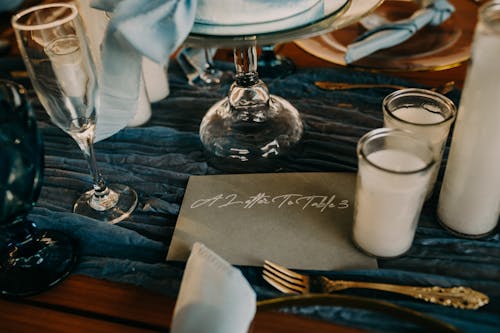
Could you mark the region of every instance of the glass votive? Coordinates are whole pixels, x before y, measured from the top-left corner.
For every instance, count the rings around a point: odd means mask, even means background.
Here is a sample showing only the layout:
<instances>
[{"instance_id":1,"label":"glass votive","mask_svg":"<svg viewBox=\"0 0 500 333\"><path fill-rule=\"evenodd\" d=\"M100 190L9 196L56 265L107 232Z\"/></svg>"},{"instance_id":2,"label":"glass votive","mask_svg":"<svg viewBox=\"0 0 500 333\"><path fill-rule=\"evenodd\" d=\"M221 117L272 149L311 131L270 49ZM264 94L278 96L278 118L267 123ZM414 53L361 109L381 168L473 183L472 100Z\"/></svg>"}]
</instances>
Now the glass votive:
<instances>
[{"instance_id":1,"label":"glass votive","mask_svg":"<svg viewBox=\"0 0 500 333\"><path fill-rule=\"evenodd\" d=\"M353 240L356 246L368 254L382 258L390 258L402 255L411 247L426 193L432 170L435 164L434 153L428 141L416 136L412 133L398 129L383 128L373 130L363 136L357 144L358 168L355 196L353 232Z\"/></svg>"},{"instance_id":2,"label":"glass votive","mask_svg":"<svg viewBox=\"0 0 500 333\"><path fill-rule=\"evenodd\" d=\"M431 197L438 175L445 146L449 133L450 127L456 116L456 108L453 102L448 98L438 93L429 90L421 89L411 88L396 91L386 96L382 104L384 119L384 126L390 128L397 128L410 131L419 137L425 138L430 142L436 162L433 168L430 180L426 194L426 199Z\"/></svg>"}]
</instances>

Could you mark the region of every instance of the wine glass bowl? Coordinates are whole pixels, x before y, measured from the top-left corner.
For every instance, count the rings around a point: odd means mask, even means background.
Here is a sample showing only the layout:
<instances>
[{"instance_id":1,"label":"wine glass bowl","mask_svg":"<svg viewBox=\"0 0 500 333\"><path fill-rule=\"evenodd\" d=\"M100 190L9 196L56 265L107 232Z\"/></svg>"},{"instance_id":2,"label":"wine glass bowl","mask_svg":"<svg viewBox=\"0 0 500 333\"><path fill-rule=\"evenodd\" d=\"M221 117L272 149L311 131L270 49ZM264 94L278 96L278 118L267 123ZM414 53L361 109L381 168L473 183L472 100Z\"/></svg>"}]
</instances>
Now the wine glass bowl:
<instances>
[{"instance_id":1,"label":"wine glass bowl","mask_svg":"<svg viewBox=\"0 0 500 333\"><path fill-rule=\"evenodd\" d=\"M136 192L128 186L119 184L107 184L97 168L93 145L97 119L96 114L98 83L95 66L90 53L84 30L79 18L76 6L68 3L59 3L33 6L13 16L12 21L18 45L35 91L52 122L72 137L81 149L88 164L90 173L93 179L93 187L78 198L74 204L73 212L110 223L117 223L130 216L139 201Z\"/></svg>"},{"instance_id":2,"label":"wine glass bowl","mask_svg":"<svg viewBox=\"0 0 500 333\"><path fill-rule=\"evenodd\" d=\"M0 239L0 294L14 296L25 296L38 293L56 284L68 275L76 262L76 247L72 240L62 233L52 230L39 230L35 224L27 220L26 216L38 198L41 189L43 169L43 145L34 114L28 102L25 89L21 86L11 82L0 80Z\"/></svg>"},{"instance_id":3,"label":"wine glass bowl","mask_svg":"<svg viewBox=\"0 0 500 333\"><path fill-rule=\"evenodd\" d=\"M2 151L1 199L0 224L7 224L21 214L27 213L38 197L41 186L41 176L43 164L43 156L41 140L37 131L35 120L28 110L21 109L28 108L24 99L25 90L11 82L0 80L1 91L0 96L0 139Z\"/></svg>"}]
</instances>

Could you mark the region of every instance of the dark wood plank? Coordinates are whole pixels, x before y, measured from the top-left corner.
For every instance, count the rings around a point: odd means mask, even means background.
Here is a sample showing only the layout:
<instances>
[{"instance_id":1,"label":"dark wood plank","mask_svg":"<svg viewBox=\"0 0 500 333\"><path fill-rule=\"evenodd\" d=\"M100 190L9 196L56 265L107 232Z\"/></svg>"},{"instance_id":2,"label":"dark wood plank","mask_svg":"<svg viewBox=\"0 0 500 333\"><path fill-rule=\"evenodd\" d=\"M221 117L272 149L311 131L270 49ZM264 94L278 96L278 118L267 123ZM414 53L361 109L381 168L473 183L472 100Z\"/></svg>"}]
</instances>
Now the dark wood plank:
<instances>
[{"instance_id":1,"label":"dark wood plank","mask_svg":"<svg viewBox=\"0 0 500 333\"><path fill-rule=\"evenodd\" d=\"M0 299L0 332L94 332L167 332L171 322L175 300L135 286L96 279L80 275L73 275L62 283L50 290L39 295L20 299ZM307 332L309 331L320 332L356 333L361 331L333 324L296 316L275 312L258 312L252 325L251 333Z\"/></svg>"},{"instance_id":2,"label":"dark wood plank","mask_svg":"<svg viewBox=\"0 0 500 333\"><path fill-rule=\"evenodd\" d=\"M78 315L57 310L21 303L15 303L5 300L0 300L0 332L5 333L43 333L47 332L58 333L76 333L80 332L107 333L113 332L128 333L145 333L160 332L160 330L152 330L131 325L128 323L123 323L115 322L104 319L93 318L82 315Z\"/></svg>"},{"instance_id":3,"label":"dark wood plank","mask_svg":"<svg viewBox=\"0 0 500 333\"><path fill-rule=\"evenodd\" d=\"M361 333L366 331L348 327L333 324L311 319L306 319L301 317L275 312L258 312L255 317L253 324L250 330L250 333L277 333L281 332L285 333L302 333L307 332L324 333L329 332L334 333Z\"/></svg>"},{"instance_id":4,"label":"dark wood plank","mask_svg":"<svg viewBox=\"0 0 500 333\"><path fill-rule=\"evenodd\" d=\"M88 316L96 316L129 323L145 327L150 327L167 330L171 321L175 300L132 285L100 280L81 275L74 275L51 290L36 296L23 300L31 304L46 305L72 311L79 311Z\"/></svg>"}]
</instances>

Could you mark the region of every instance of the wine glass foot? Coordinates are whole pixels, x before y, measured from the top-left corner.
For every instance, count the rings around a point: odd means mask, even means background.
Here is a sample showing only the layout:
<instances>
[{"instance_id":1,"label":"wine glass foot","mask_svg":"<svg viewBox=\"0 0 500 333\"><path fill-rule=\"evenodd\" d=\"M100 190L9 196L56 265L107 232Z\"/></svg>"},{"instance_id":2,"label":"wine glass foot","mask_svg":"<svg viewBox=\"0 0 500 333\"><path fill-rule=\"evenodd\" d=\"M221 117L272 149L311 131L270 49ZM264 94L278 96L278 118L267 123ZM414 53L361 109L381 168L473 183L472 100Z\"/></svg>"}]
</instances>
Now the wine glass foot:
<instances>
[{"instance_id":1,"label":"wine glass foot","mask_svg":"<svg viewBox=\"0 0 500 333\"><path fill-rule=\"evenodd\" d=\"M213 88L215 89L220 87L223 81L224 73L220 70L214 67L214 68L205 69L197 78L189 82L190 85L201 88Z\"/></svg>"},{"instance_id":2,"label":"wine glass foot","mask_svg":"<svg viewBox=\"0 0 500 333\"><path fill-rule=\"evenodd\" d=\"M235 165L240 169L246 166L262 166L259 170L276 169L276 160L285 155L301 138L303 131L303 125L298 112L289 102L282 98L274 95L270 95L269 104L262 109L257 109L250 107L246 110L239 110L235 113L226 97L211 107L203 119L200 128L200 138L206 150L222 165L226 162L226 166L232 170Z\"/></svg>"},{"instance_id":3,"label":"wine glass foot","mask_svg":"<svg viewBox=\"0 0 500 333\"><path fill-rule=\"evenodd\" d=\"M8 296L28 296L36 294L48 289L66 278L71 272L77 261L77 250L75 244L69 237L64 234L54 230L36 230L37 239L32 240L17 247L13 246L6 257L2 258L0 270L0 294Z\"/></svg>"},{"instance_id":4,"label":"wine glass foot","mask_svg":"<svg viewBox=\"0 0 500 333\"><path fill-rule=\"evenodd\" d=\"M118 195L118 197L115 205L108 209L102 210L97 210L91 207L91 203L94 193L93 189L86 192L78 198L73 207L73 212L82 215L101 221L113 224L117 223L129 217L136 207L138 202L138 197L136 192L128 186L120 184L111 184L107 186L111 191Z\"/></svg>"}]
</instances>

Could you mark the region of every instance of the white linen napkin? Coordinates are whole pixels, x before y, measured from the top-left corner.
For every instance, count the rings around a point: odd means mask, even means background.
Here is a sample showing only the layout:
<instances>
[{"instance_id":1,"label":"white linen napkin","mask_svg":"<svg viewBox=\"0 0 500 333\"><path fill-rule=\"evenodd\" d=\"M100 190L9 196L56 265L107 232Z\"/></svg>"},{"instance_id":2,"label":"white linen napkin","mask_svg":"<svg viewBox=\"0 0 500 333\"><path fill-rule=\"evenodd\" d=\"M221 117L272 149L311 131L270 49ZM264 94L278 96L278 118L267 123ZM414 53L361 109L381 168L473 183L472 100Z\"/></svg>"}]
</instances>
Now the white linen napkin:
<instances>
[{"instance_id":1,"label":"white linen napkin","mask_svg":"<svg viewBox=\"0 0 500 333\"><path fill-rule=\"evenodd\" d=\"M247 333L256 311L256 294L239 270L202 244L198 242L194 244L187 262L174 312L173 320L171 328L171 333L193 333L206 332L229 333Z\"/></svg>"},{"instance_id":2,"label":"white linen napkin","mask_svg":"<svg viewBox=\"0 0 500 333\"><path fill-rule=\"evenodd\" d=\"M447 0L430 0L428 5L414 13L410 18L389 23L378 26L366 32L357 38L356 41L348 46L344 57L347 64L352 63L373 53L379 50L391 47L399 44L407 40L415 34L420 29L429 24L435 26L439 25L450 17L455 9Z\"/></svg>"},{"instance_id":3,"label":"white linen napkin","mask_svg":"<svg viewBox=\"0 0 500 333\"><path fill-rule=\"evenodd\" d=\"M92 0L90 5L94 8L106 11L110 17L101 49L102 65L103 73L101 82L99 102L97 112L96 141L104 139L114 134L126 126L129 121L133 118L137 109L142 71L142 59L144 55L160 65L167 65L169 57L180 45L192 29L196 7L196 0Z\"/></svg>"}]
</instances>

